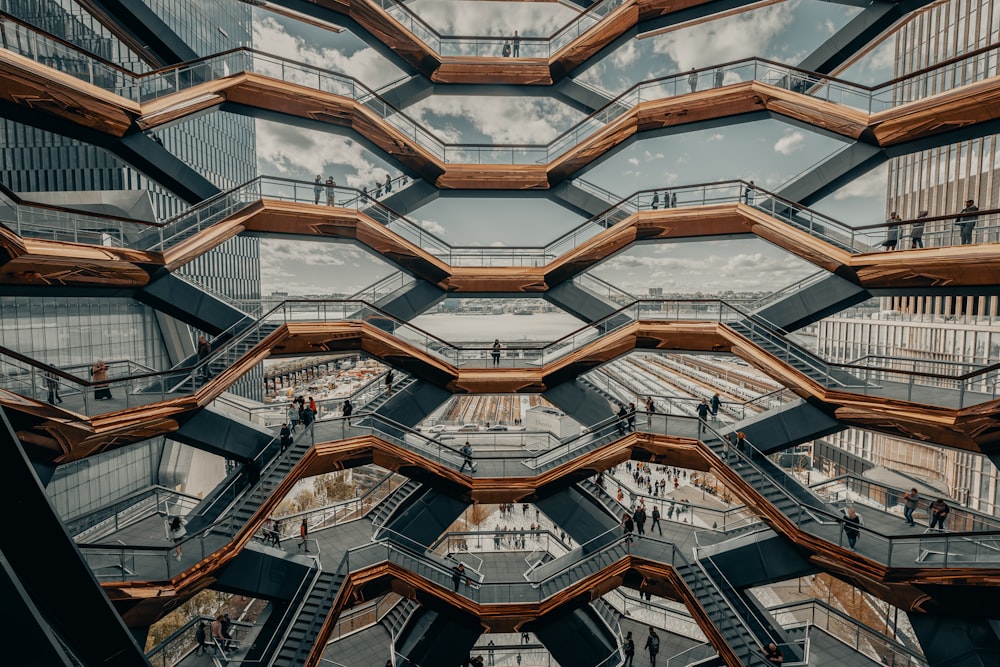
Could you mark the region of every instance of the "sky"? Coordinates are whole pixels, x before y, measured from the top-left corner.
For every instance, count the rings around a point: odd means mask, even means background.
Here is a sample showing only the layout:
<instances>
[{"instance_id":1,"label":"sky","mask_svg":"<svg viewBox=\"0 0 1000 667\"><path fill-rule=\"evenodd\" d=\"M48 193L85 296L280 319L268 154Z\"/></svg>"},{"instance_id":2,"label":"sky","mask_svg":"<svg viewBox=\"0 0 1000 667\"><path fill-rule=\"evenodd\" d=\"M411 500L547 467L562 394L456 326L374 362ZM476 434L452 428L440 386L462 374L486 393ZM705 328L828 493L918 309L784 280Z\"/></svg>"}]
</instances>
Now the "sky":
<instances>
[{"instance_id":1,"label":"sky","mask_svg":"<svg viewBox=\"0 0 1000 667\"><path fill-rule=\"evenodd\" d=\"M634 140L576 175L622 196L642 189L743 178L773 190L845 146L843 141L774 119L721 125L716 128ZM796 64L861 10L855 7L815 0L790 0L648 38L628 40L601 59L588 63L573 76L616 96L643 80L757 55L783 63ZM597 267L595 274L634 294L646 294L650 286L684 292L754 289L780 289L816 271L814 267L761 240L749 239L636 246ZM436 95L402 110L446 143L548 144L585 116L553 97L497 97ZM411 213L410 218L454 246L543 245L585 222L584 217L543 198L497 197L441 197ZM398 166L367 150L355 137L257 120L258 169L261 174L309 180L319 173L352 187L370 186L385 174L400 175ZM282 290L295 294L353 293L397 269L355 244L265 239L262 251L262 291ZM405 73L351 31L334 32L255 9L254 48L347 74L375 89L400 79ZM558 3L415 0L407 5L440 34L548 36L574 18L574 8ZM851 225L873 224L884 220L887 171L884 165L813 205L815 209ZM868 85L893 78L893 45L890 40L861 57L839 76Z\"/></svg>"}]
</instances>

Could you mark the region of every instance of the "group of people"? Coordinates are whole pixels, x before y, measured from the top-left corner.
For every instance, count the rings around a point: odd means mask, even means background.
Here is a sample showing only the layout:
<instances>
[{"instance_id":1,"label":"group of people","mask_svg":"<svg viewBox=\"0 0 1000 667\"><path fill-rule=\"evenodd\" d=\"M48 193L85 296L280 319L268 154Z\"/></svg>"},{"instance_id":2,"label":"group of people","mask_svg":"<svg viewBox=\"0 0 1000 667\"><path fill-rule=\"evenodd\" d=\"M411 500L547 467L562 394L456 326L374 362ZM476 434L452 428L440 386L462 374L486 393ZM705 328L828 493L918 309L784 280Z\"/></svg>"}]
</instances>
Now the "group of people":
<instances>
[{"instance_id":1,"label":"group of people","mask_svg":"<svg viewBox=\"0 0 1000 667\"><path fill-rule=\"evenodd\" d=\"M945 530L945 521L950 513L950 507L943 498L939 498L928 505L928 509L929 525L928 530ZM920 500L919 492L916 488L912 488L902 496L904 520L911 527L916 525L912 515L918 507Z\"/></svg>"},{"instance_id":2,"label":"group of people","mask_svg":"<svg viewBox=\"0 0 1000 667\"><path fill-rule=\"evenodd\" d=\"M197 646L195 650L195 655L208 654L210 648L213 644L223 651L231 651L235 646L235 641L231 633L232 621L228 613L218 613L207 630L205 621L200 622L196 630L196 636ZM208 633L210 629L212 642L208 642Z\"/></svg>"},{"instance_id":3,"label":"group of people","mask_svg":"<svg viewBox=\"0 0 1000 667\"><path fill-rule=\"evenodd\" d=\"M513 38L505 40L501 51L502 57L512 57L516 58L520 56L520 39L518 31L515 30Z\"/></svg>"},{"instance_id":4,"label":"group of people","mask_svg":"<svg viewBox=\"0 0 1000 667\"><path fill-rule=\"evenodd\" d=\"M979 210L973 199L967 199L954 224L958 229L961 246L972 244L973 233L978 220ZM891 251L896 249L903 233L903 220L897 212L892 211L887 221L888 227L885 240L880 244L886 251ZM928 215L928 210L922 210L910 224L909 235L912 249L924 248L923 238Z\"/></svg>"},{"instance_id":5,"label":"group of people","mask_svg":"<svg viewBox=\"0 0 1000 667\"><path fill-rule=\"evenodd\" d=\"M319 205L325 194L325 201L327 206L336 206L336 183L331 175L324 181L321 175L317 175L314 182L314 204ZM366 198L380 198L393 192L393 178L386 172L384 182L377 179L370 194L368 185L361 187L361 197ZM407 183L407 175L402 175L397 182L401 186Z\"/></svg>"},{"instance_id":6,"label":"group of people","mask_svg":"<svg viewBox=\"0 0 1000 667\"><path fill-rule=\"evenodd\" d=\"M651 666L655 666L660 647L660 640L658 635L653 627L649 627L646 641L644 645L645 650L648 652ZM625 658L622 667L633 667L633 661L635 653L635 642L631 631L627 631L622 647Z\"/></svg>"},{"instance_id":7,"label":"group of people","mask_svg":"<svg viewBox=\"0 0 1000 667\"><path fill-rule=\"evenodd\" d=\"M297 427L301 423L303 427L307 427L314 422L318 411L318 407L313 397L306 398L300 395L293 400L287 411L287 422L283 424L283 428L287 426L289 432L289 436L296 431Z\"/></svg>"},{"instance_id":8,"label":"group of people","mask_svg":"<svg viewBox=\"0 0 1000 667\"><path fill-rule=\"evenodd\" d=\"M721 399L718 391L709 400L702 398L696 408L696 412L699 420L699 435L705 431L709 416L713 421L717 420L719 409L721 405Z\"/></svg>"}]
</instances>

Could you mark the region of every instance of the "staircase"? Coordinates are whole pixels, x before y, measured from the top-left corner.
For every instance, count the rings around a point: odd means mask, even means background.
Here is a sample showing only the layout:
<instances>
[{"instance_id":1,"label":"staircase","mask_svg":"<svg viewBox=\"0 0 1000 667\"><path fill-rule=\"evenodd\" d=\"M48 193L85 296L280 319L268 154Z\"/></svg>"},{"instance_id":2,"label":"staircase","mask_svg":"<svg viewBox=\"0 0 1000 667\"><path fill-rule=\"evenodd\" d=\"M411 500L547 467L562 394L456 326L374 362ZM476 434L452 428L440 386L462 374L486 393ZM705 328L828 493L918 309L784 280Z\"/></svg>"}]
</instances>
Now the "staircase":
<instances>
[{"instance_id":1,"label":"staircase","mask_svg":"<svg viewBox=\"0 0 1000 667\"><path fill-rule=\"evenodd\" d=\"M326 572L320 572L313 584L306 593L281 645L270 663L271 667L301 667L316 641L323 625L331 610L338 591L345 580L345 575Z\"/></svg>"},{"instance_id":2,"label":"staircase","mask_svg":"<svg viewBox=\"0 0 1000 667\"><path fill-rule=\"evenodd\" d=\"M602 570L630 554L628 546L623 540L617 540L614 544L602 549L566 568L533 585L541 589L543 600L559 592L589 576Z\"/></svg>"},{"instance_id":3,"label":"staircase","mask_svg":"<svg viewBox=\"0 0 1000 667\"><path fill-rule=\"evenodd\" d=\"M420 483L410 479L376 506L370 515L373 526L376 530L385 525L396 510L418 491L421 487Z\"/></svg>"},{"instance_id":4,"label":"staircase","mask_svg":"<svg viewBox=\"0 0 1000 667\"><path fill-rule=\"evenodd\" d=\"M399 637L413 613L417 610L419 604L413 600L408 598L403 598L386 613L382 618L380 622L389 632L393 645L397 637Z\"/></svg>"},{"instance_id":5,"label":"staircase","mask_svg":"<svg viewBox=\"0 0 1000 667\"><path fill-rule=\"evenodd\" d=\"M729 327L759 347L824 387L862 387L865 383L846 372L831 368L827 362L790 341L784 332L778 333L754 319L726 323Z\"/></svg>"},{"instance_id":6,"label":"staircase","mask_svg":"<svg viewBox=\"0 0 1000 667\"><path fill-rule=\"evenodd\" d=\"M383 391L374 399L364 405L365 412L376 413L387 402L392 398ZM416 382L415 378L409 375L405 375L393 384L393 395L401 392ZM355 405L356 410L360 408L360 405ZM400 375L397 371L395 375Z\"/></svg>"}]
</instances>

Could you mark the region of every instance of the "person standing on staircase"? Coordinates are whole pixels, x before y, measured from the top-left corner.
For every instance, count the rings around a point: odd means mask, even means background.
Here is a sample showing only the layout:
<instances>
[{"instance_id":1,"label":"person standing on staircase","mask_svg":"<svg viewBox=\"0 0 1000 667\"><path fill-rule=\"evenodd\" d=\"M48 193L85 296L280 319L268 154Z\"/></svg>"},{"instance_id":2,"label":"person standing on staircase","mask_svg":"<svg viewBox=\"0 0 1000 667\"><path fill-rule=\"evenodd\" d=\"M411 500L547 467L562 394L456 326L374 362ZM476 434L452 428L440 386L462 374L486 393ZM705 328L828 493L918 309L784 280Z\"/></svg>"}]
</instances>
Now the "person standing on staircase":
<instances>
[{"instance_id":1,"label":"person standing on staircase","mask_svg":"<svg viewBox=\"0 0 1000 667\"><path fill-rule=\"evenodd\" d=\"M385 396L389 398L392 394L392 388L393 384L394 374L392 368L386 374L384 383L386 390Z\"/></svg>"},{"instance_id":2,"label":"person standing on staircase","mask_svg":"<svg viewBox=\"0 0 1000 667\"><path fill-rule=\"evenodd\" d=\"M706 431L706 424L710 410L708 403L705 399L702 398L696 409L699 422L698 423L698 434L699 436Z\"/></svg>"}]
</instances>

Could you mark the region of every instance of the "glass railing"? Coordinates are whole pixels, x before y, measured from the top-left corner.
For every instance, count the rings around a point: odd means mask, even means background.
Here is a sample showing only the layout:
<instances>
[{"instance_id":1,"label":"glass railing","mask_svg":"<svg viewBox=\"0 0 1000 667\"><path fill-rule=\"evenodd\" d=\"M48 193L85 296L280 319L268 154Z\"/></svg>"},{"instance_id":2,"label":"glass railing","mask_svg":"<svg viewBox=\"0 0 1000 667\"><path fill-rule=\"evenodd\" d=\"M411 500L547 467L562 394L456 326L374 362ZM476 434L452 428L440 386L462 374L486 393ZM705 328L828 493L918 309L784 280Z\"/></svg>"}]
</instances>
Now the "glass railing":
<instances>
[{"instance_id":1,"label":"glass railing","mask_svg":"<svg viewBox=\"0 0 1000 667\"><path fill-rule=\"evenodd\" d=\"M640 618L649 625L702 642L707 641L704 633L698 624L686 609L682 610L672 608L653 601L647 601L635 595L628 589L620 587L602 596L603 599L625 617ZM716 653L713 648L712 654Z\"/></svg>"},{"instance_id":2,"label":"glass railing","mask_svg":"<svg viewBox=\"0 0 1000 667\"><path fill-rule=\"evenodd\" d=\"M196 636L198 626L204 624L207 656L219 655L215 649L212 642L211 627L213 620L212 616L196 616L185 623L147 653L146 657L152 667L174 667L179 664L194 652L199 646ZM246 645L247 638L251 635L256 626L252 624L239 621L232 621L229 630L231 637L230 644L234 649Z\"/></svg>"},{"instance_id":3,"label":"glass railing","mask_svg":"<svg viewBox=\"0 0 1000 667\"><path fill-rule=\"evenodd\" d=\"M844 475L814 484L808 488L831 504L856 503L860 506L871 507L901 516L903 512L903 496L908 490L893 487L871 480L850 475ZM1000 531L1000 518L955 505L951 505L947 522L950 530L961 532ZM936 496L918 498L913 518L929 524L929 515L928 508Z\"/></svg>"},{"instance_id":4,"label":"glass railing","mask_svg":"<svg viewBox=\"0 0 1000 667\"><path fill-rule=\"evenodd\" d=\"M824 631L854 650L870 658L879 664L891 667L928 667L929 663L924 657L881 633L864 625L843 611L838 610L819 600L812 600L804 602L795 602L769 607L768 611L784 626L804 623Z\"/></svg>"},{"instance_id":5,"label":"glass railing","mask_svg":"<svg viewBox=\"0 0 1000 667\"><path fill-rule=\"evenodd\" d=\"M66 530L77 542L93 540L94 536L111 532L115 532L155 514L172 515L187 515L200 502L199 498L171 489L159 486L154 486L134 493L111 504L66 522Z\"/></svg>"},{"instance_id":6,"label":"glass railing","mask_svg":"<svg viewBox=\"0 0 1000 667\"><path fill-rule=\"evenodd\" d=\"M859 85L763 59L752 58L641 82L548 144L511 146L447 144L352 77L250 49L237 49L139 76L85 53L14 20L4 21L7 49L137 102L148 101L240 72L250 72L356 100L395 129L425 149L431 157L445 163L502 164L548 164L642 102L657 100L747 81L758 81L871 114L926 97L928 86L942 90L965 86L995 76L1000 47L992 45L927 70L874 87ZM623 0L601 0L554 37L549 44L559 49L622 4ZM458 50L500 49L507 38L475 38L456 38ZM422 32L425 38L433 39L433 31L410 14L411 19L404 27ZM396 18L406 15L406 7L391 0L379 0L386 10L397 9ZM519 43L528 51L537 40L523 37ZM435 39L439 47L444 44L440 35ZM155 113L146 119L155 120Z\"/></svg>"},{"instance_id":7,"label":"glass railing","mask_svg":"<svg viewBox=\"0 0 1000 667\"><path fill-rule=\"evenodd\" d=\"M836 365L864 381L867 393L885 394L885 388L892 388L894 398L960 408L997 399L1000 377L1000 364L983 365L891 356L868 355L854 362Z\"/></svg>"}]
</instances>

